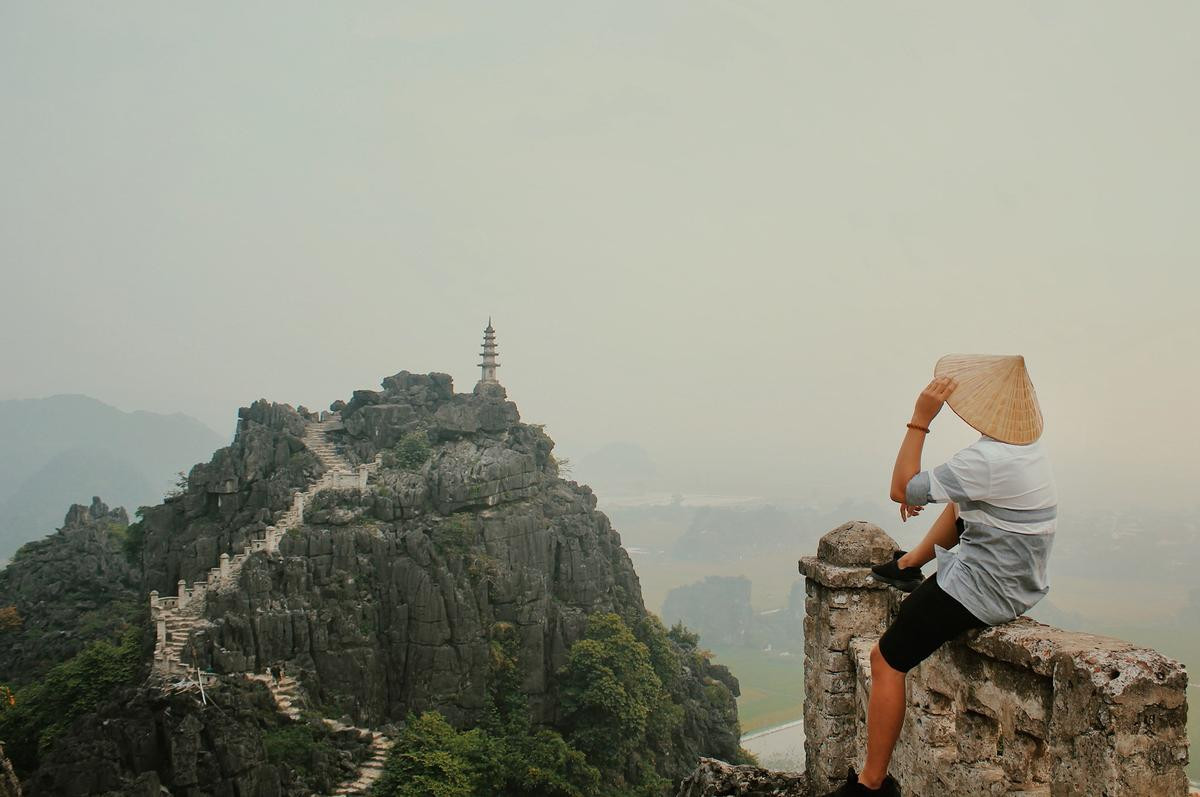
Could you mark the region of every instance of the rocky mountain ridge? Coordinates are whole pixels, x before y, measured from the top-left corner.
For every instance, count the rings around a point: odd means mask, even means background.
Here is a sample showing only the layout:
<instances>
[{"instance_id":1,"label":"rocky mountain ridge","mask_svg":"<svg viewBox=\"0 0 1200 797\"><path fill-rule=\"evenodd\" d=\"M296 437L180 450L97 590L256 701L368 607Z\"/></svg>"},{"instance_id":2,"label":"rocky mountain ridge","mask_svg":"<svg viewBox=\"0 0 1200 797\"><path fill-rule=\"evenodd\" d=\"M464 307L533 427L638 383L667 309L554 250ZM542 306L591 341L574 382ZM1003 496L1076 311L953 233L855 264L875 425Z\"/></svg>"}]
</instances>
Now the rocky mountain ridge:
<instances>
[{"instance_id":1,"label":"rocky mountain ridge","mask_svg":"<svg viewBox=\"0 0 1200 797\"><path fill-rule=\"evenodd\" d=\"M126 557L125 544L129 518L124 508L110 509L98 496L87 506L77 504L70 507L58 532L22 547L9 566L0 571L0 606L13 610L17 627L5 631L0 644L0 683L17 686L42 675L51 665L70 658L93 640L114 638L142 616L143 594L141 572Z\"/></svg>"},{"instance_id":2,"label":"rocky mountain ridge","mask_svg":"<svg viewBox=\"0 0 1200 797\"><path fill-rule=\"evenodd\" d=\"M236 573L236 588L211 592L189 639L187 662L227 679L281 665L296 678L313 713L364 728L392 728L415 712L436 711L460 728L480 722L488 702L497 635L515 639L517 682L535 725L552 728L566 721L557 677L594 615L614 614L649 642L673 645L645 609L632 563L589 488L560 478L551 440L539 426L522 423L516 407L498 384L480 384L473 393L457 394L448 375L400 373L383 380L381 391L355 391L348 401L332 404L344 428L327 436L341 460L354 464L380 462L364 488L322 490L304 507L303 521L283 534L276 551L254 550ZM293 508L294 496L321 477L328 464L305 444L305 430L318 421L318 413L260 400L240 410L235 440L189 472L186 486L157 506L142 508L135 543L123 548L135 557L141 589L172 596L181 580L189 584L204 579L222 555L243 550ZM680 671L670 674L677 717L654 759L667 778L683 777L701 754L737 760L736 679L725 669L689 652ZM138 784L151 768L160 786L187 794L208 793L203 785L174 776L197 765L163 759L164 753L138 753L135 731L155 697L126 696L75 725L64 744L89 750L96 723L119 722L131 732L106 739L106 758L123 762L109 782ZM271 775L261 752L243 750L242 759L257 763L209 774L245 794L292 793L289 779ZM91 794L84 771L97 761L64 757L61 745L47 755L58 775L30 777L40 792ZM221 740L206 731L189 743L200 758L220 756ZM240 690L224 690L240 706Z\"/></svg>"},{"instance_id":3,"label":"rocky mountain ridge","mask_svg":"<svg viewBox=\"0 0 1200 797\"><path fill-rule=\"evenodd\" d=\"M60 517L65 505L99 493L112 505L125 505L131 512L139 505L157 502L175 480L175 474L224 443L224 439L195 418L178 413L168 415L141 411L127 412L83 395L59 395L36 399L0 400L0 564L23 544L44 535Z\"/></svg>"}]
</instances>

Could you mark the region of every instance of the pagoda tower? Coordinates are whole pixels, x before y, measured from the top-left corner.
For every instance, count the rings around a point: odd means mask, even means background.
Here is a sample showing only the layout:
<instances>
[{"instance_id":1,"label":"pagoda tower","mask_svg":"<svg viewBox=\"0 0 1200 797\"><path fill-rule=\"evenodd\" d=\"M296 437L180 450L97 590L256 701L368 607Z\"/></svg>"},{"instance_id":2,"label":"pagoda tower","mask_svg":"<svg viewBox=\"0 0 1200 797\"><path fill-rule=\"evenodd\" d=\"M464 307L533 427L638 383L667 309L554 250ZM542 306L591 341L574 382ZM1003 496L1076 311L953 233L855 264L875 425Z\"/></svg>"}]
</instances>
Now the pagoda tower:
<instances>
[{"instance_id":1,"label":"pagoda tower","mask_svg":"<svg viewBox=\"0 0 1200 797\"><path fill-rule=\"evenodd\" d=\"M496 370L499 366L496 357L495 331L489 318L488 324L484 332L484 339L482 349L482 360L480 364L482 371L481 384L499 384L496 374Z\"/></svg>"}]
</instances>

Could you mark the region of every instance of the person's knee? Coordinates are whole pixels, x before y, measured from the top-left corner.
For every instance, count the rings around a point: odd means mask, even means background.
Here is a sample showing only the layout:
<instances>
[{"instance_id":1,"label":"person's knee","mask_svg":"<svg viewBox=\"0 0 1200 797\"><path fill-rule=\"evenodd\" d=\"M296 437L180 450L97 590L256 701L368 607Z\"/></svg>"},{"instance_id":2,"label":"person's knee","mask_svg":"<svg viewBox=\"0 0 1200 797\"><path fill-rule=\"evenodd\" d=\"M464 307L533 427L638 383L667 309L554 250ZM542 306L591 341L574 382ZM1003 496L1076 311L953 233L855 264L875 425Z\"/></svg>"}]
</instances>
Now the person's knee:
<instances>
[{"instance_id":1,"label":"person's knee","mask_svg":"<svg viewBox=\"0 0 1200 797\"><path fill-rule=\"evenodd\" d=\"M905 673L894 668L890 665L882 653L878 642L877 641L870 651L870 663L873 677L882 676L889 677L887 676L903 678Z\"/></svg>"}]
</instances>

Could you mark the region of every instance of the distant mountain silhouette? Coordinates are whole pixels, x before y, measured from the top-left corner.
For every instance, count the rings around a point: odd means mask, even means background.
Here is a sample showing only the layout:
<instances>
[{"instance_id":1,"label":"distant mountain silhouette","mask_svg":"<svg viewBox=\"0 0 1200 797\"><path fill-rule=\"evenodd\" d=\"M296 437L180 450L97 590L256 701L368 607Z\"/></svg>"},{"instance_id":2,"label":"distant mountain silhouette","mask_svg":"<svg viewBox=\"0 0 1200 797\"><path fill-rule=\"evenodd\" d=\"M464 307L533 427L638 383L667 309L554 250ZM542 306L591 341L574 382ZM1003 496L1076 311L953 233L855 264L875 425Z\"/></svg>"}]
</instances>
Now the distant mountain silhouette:
<instances>
[{"instance_id":1,"label":"distant mountain silhouette","mask_svg":"<svg viewBox=\"0 0 1200 797\"><path fill-rule=\"evenodd\" d=\"M49 398L0 401L0 560L7 559L22 544L52 532L61 521L64 506L86 502L94 495L102 495L116 506L125 506L131 515L139 505L157 503L174 482L178 472L206 459L226 441L201 422L181 413L167 415L140 411L128 413L84 395L56 395Z\"/></svg>"},{"instance_id":2,"label":"distant mountain silhouette","mask_svg":"<svg viewBox=\"0 0 1200 797\"><path fill-rule=\"evenodd\" d=\"M657 474L657 468L647 451L637 444L628 442L613 442L586 454L578 462L572 477L590 485L601 492L614 491L619 493L644 489L653 482Z\"/></svg>"}]
</instances>

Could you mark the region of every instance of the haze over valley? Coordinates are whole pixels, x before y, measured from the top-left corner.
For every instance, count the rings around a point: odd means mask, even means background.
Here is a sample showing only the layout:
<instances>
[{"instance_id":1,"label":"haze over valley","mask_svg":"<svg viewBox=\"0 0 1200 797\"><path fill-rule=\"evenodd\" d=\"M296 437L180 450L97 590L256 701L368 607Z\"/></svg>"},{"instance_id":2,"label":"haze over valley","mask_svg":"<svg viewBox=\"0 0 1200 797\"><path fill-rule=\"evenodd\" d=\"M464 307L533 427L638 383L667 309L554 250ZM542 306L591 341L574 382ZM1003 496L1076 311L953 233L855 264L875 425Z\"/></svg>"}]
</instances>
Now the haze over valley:
<instances>
[{"instance_id":1,"label":"haze over valley","mask_svg":"<svg viewBox=\"0 0 1200 797\"><path fill-rule=\"evenodd\" d=\"M870 672L870 616L815 654L803 626L827 597L807 595L796 562L845 521L870 521L907 549L920 540L941 507L904 522L889 494L898 448L937 360L948 353L1021 354L1039 405L1059 502L1045 599L1028 614L1056 628L1117 636L1200 670L1200 366L1200 227L1194 220L1200 174L1200 4L1173 1L898 5L786 2L410 4L301 2L194 6L122 0L114 3L9 3L0 14L0 464L0 788L20 779L24 796L217 791L259 797L312 793L423 797L424 777L454 785L447 797L669 797L700 756L797 769L804 750L805 653L821 658L821 675ZM971 706L938 754L1046 789L1054 723L999 729L1012 712ZM929 470L980 436L947 406L930 423L920 462ZM840 674L827 773L854 757L857 680ZM1183 742L1175 662L1158 668L1164 745ZM894 612L897 592L855 582L861 605ZM1191 700L1189 778L1200 781L1200 713Z\"/></svg>"}]
</instances>

